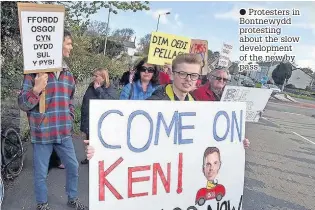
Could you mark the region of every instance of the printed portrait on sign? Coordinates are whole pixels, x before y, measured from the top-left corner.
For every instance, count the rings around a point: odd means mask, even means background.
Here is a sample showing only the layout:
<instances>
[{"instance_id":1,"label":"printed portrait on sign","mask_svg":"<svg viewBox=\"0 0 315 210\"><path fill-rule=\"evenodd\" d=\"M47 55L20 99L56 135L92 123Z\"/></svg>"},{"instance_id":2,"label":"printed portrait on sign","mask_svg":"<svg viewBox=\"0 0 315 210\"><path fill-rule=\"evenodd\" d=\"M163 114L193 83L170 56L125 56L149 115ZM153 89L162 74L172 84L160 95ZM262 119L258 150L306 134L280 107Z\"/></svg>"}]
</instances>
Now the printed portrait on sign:
<instances>
[{"instance_id":1,"label":"printed portrait on sign","mask_svg":"<svg viewBox=\"0 0 315 210\"><path fill-rule=\"evenodd\" d=\"M210 200L215 199L218 201L222 200L222 199L225 195L225 187L221 184L219 184L217 179L216 178L222 165L220 151L217 147L208 147L204 152L202 166L202 171L207 181L206 186L206 187L200 189L197 193L195 203L199 205L200 206L204 205L207 200Z\"/></svg>"}]
</instances>

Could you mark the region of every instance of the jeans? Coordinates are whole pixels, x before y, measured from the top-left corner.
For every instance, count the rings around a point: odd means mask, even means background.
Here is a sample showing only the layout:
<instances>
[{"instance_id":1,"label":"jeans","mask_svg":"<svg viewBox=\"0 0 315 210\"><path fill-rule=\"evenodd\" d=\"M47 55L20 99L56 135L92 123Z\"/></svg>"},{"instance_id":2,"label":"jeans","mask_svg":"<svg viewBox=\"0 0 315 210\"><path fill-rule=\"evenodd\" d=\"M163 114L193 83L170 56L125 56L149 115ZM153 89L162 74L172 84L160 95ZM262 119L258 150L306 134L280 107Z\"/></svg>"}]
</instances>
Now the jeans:
<instances>
[{"instance_id":1,"label":"jeans","mask_svg":"<svg viewBox=\"0 0 315 210\"><path fill-rule=\"evenodd\" d=\"M78 174L78 167L79 167L74 148L72 140L72 137L68 137L65 139L63 139L61 144L39 144L33 143L33 158L34 176L34 180L35 194L37 203L45 203L48 201L47 196L48 191L46 181L49 163L50 158L53 149L56 151L62 162L65 166L66 174L66 192L69 200L73 200L73 199L77 198Z\"/></svg>"}]
</instances>

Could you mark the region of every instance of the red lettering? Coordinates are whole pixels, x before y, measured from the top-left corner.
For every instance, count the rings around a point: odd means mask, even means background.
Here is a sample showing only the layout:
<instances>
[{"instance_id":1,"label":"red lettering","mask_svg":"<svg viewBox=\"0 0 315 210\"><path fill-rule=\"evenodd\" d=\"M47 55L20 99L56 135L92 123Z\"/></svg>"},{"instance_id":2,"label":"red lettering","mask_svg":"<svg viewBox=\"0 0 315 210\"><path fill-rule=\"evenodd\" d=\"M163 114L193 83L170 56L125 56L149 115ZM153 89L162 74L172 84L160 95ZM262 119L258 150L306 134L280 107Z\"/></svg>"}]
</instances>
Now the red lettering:
<instances>
[{"instance_id":1,"label":"red lettering","mask_svg":"<svg viewBox=\"0 0 315 210\"><path fill-rule=\"evenodd\" d=\"M106 178L106 176L114 170L123 160L123 159L121 156L117 161L110 166L105 172L104 169L104 161L99 161L99 201L104 201L105 199L105 187L103 186L107 186L108 188L118 200L123 199L123 198L118 192L109 182Z\"/></svg>"},{"instance_id":2,"label":"red lettering","mask_svg":"<svg viewBox=\"0 0 315 210\"><path fill-rule=\"evenodd\" d=\"M133 178L132 175L133 172L144 171L150 170L152 166L148 165L147 166L143 166L131 167L128 168L128 198L135 197L147 196L148 194L148 192L134 194L132 188L133 183L136 182L140 182L149 181L150 179L150 177L149 176Z\"/></svg>"},{"instance_id":3,"label":"red lettering","mask_svg":"<svg viewBox=\"0 0 315 210\"><path fill-rule=\"evenodd\" d=\"M205 44L195 44L191 46L191 53L201 54L202 53L206 53L206 51L207 49Z\"/></svg>"},{"instance_id":4,"label":"red lettering","mask_svg":"<svg viewBox=\"0 0 315 210\"><path fill-rule=\"evenodd\" d=\"M178 169L178 183L177 192L178 194L182 193L183 190L182 187L183 169L183 154L181 153L179 154Z\"/></svg>"},{"instance_id":5,"label":"red lettering","mask_svg":"<svg viewBox=\"0 0 315 210\"><path fill-rule=\"evenodd\" d=\"M157 175L158 173L160 177L165 190L168 194L170 192L170 188L171 174L171 163L168 163L167 166L167 181L159 163L154 163L153 166L153 180L152 191L153 195L156 195L157 193Z\"/></svg>"}]
</instances>

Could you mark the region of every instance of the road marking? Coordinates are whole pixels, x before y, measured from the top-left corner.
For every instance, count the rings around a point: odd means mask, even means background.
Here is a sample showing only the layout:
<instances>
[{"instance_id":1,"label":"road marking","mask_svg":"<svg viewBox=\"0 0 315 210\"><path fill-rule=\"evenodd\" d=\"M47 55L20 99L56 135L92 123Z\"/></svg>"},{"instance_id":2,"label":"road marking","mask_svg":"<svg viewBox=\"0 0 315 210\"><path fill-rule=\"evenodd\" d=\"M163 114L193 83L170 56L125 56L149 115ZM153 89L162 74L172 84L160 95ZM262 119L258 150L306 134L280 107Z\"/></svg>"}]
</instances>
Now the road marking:
<instances>
[{"instance_id":1,"label":"road marking","mask_svg":"<svg viewBox=\"0 0 315 210\"><path fill-rule=\"evenodd\" d=\"M294 134L309 142L315 145L315 142L312 141L299 134L295 132L291 132Z\"/></svg>"}]
</instances>

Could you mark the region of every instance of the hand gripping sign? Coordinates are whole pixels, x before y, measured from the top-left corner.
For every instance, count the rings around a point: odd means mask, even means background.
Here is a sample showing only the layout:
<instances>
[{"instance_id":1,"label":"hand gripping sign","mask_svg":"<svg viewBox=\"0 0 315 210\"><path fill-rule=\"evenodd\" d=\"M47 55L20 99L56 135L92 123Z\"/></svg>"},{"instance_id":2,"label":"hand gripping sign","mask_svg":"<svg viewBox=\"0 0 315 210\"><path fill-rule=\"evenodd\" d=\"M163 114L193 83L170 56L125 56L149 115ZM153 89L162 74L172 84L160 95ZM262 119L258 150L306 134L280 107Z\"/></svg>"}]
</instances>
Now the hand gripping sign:
<instances>
[{"instance_id":1,"label":"hand gripping sign","mask_svg":"<svg viewBox=\"0 0 315 210\"><path fill-rule=\"evenodd\" d=\"M64 6L58 5L43 4L23 3L18 3L19 23L23 50L24 66L24 74L37 73L62 71L62 48L64 28L64 20L65 10ZM45 112L45 89L40 96L40 111L41 113Z\"/></svg>"},{"instance_id":2,"label":"hand gripping sign","mask_svg":"<svg viewBox=\"0 0 315 210\"><path fill-rule=\"evenodd\" d=\"M127 107L125 101L113 101L91 100L90 105L90 145L95 148L95 153L89 164L89 209L144 210L187 210L232 209L241 210L244 181L245 159L245 153L242 141L245 137L246 104L242 102L229 103L225 102L217 103L209 102L199 103L168 101L130 101Z\"/></svg>"}]
</instances>

